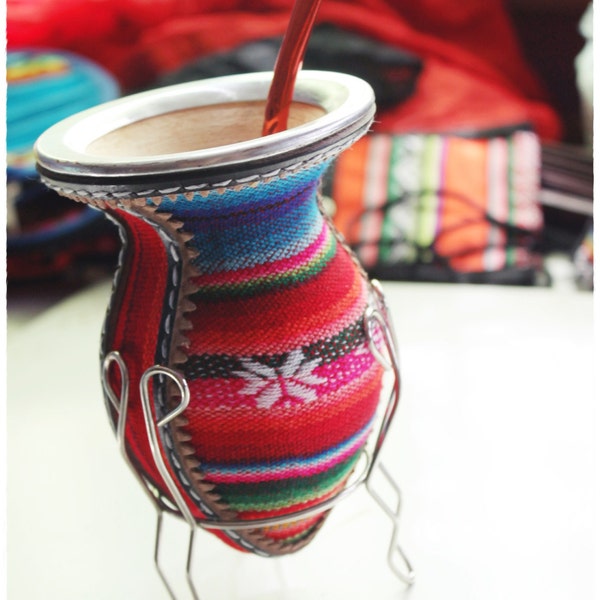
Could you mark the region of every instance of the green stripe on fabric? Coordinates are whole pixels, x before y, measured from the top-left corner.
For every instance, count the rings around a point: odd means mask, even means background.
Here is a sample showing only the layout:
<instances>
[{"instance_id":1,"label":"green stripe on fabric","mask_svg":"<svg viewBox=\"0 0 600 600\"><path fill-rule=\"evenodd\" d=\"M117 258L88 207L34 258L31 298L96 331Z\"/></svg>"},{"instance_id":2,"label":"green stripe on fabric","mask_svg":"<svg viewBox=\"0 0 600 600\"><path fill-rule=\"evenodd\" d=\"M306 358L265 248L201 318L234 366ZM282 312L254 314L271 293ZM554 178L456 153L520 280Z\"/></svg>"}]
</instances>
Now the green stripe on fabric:
<instances>
[{"instance_id":1,"label":"green stripe on fabric","mask_svg":"<svg viewBox=\"0 0 600 600\"><path fill-rule=\"evenodd\" d=\"M248 511L277 510L291 505L309 501L324 495L327 491L333 488L349 475L360 455L360 451L325 473L309 477L275 481L265 481L264 483L238 484L218 486L216 490L221 496L222 500L227 503L230 508L239 512Z\"/></svg>"}]
</instances>

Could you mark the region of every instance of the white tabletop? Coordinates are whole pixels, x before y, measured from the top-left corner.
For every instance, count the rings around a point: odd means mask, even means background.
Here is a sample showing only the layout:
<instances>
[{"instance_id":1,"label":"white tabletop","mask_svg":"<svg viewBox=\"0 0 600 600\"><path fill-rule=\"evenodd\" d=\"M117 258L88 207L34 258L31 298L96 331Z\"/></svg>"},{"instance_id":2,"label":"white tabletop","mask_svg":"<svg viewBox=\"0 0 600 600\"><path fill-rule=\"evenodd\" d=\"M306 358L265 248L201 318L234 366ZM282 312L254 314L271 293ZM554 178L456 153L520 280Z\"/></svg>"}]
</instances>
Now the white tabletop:
<instances>
[{"instance_id":1,"label":"white tabletop","mask_svg":"<svg viewBox=\"0 0 600 600\"><path fill-rule=\"evenodd\" d=\"M583 292L505 287L393 283L383 284L394 316L400 347L403 382L402 402L383 449L383 461L404 490L400 539L416 570L417 582L408 590L392 573L385 562L391 524L363 487L334 509L324 528L308 547L292 556L272 560L238 553L204 531L199 532L193 573L202 600L298 599L523 600L591 599L593 595L594 443L592 294ZM72 297L8 333L8 591L12 600L159 600L167 597L153 566L154 511L119 456L103 405L99 381L99 333L109 296L109 283L102 283ZM178 520L167 520L163 564L179 591L188 532Z\"/></svg>"}]
</instances>

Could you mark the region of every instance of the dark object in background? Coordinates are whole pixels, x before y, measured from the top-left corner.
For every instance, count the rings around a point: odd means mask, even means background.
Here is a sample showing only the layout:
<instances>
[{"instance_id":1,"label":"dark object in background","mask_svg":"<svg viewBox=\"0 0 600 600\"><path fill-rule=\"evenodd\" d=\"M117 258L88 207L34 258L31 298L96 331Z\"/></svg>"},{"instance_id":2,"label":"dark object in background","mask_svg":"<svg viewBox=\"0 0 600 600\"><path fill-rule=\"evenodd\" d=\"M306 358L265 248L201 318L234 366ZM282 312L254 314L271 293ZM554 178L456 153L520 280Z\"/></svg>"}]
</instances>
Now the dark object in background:
<instances>
[{"instance_id":1,"label":"dark object in background","mask_svg":"<svg viewBox=\"0 0 600 600\"><path fill-rule=\"evenodd\" d=\"M114 227L99 211L90 207L78 205L65 199L36 180L30 180L20 185L18 197L15 201L14 211L18 214L19 229L7 235L7 277L10 282L23 282L65 277L69 279L86 278L85 272L91 267L113 268L119 248L118 236Z\"/></svg>"},{"instance_id":2,"label":"dark object in background","mask_svg":"<svg viewBox=\"0 0 600 600\"><path fill-rule=\"evenodd\" d=\"M593 219L594 169L592 152L582 147L562 144L542 145L542 162L540 200L543 211L545 224L542 240L542 251L546 254L555 253L565 253L571 256L574 264L576 283L580 290L594 290L594 244Z\"/></svg>"},{"instance_id":3,"label":"dark object in background","mask_svg":"<svg viewBox=\"0 0 600 600\"><path fill-rule=\"evenodd\" d=\"M562 144L543 144L542 149L541 182L540 201L543 208L545 223L543 239L543 252L571 252L574 246L578 245L581 237L587 229L588 223L593 217L593 195L594 181L593 158L592 153L582 147Z\"/></svg>"},{"instance_id":4,"label":"dark object in background","mask_svg":"<svg viewBox=\"0 0 600 600\"><path fill-rule=\"evenodd\" d=\"M341 72L357 76L369 83L374 90L378 109L384 109L402 102L413 94L422 66L422 61L415 55L330 24L322 24L315 27L308 44L302 69L310 69ZM203 57L158 80L155 86L163 86L225 75L258 71L272 71L283 38L274 37L243 44L228 52L218 53Z\"/></svg>"},{"instance_id":5,"label":"dark object in background","mask_svg":"<svg viewBox=\"0 0 600 600\"><path fill-rule=\"evenodd\" d=\"M550 103L560 114L563 127L562 142L569 144L579 144L583 143L581 106L576 81L574 63L585 42L579 30L579 23L591 0L504 0L505 8L510 18L525 59L542 82L548 94Z\"/></svg>"}]
</instances>

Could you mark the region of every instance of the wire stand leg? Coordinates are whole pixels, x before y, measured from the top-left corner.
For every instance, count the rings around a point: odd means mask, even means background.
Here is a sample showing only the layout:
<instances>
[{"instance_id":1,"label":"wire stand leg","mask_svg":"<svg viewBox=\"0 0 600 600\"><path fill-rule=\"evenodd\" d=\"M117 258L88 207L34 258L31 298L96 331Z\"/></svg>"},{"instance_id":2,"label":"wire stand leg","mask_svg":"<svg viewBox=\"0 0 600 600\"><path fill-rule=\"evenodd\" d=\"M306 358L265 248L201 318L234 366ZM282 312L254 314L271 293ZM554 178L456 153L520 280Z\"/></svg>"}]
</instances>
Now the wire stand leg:
<instances>
[{"instance_id":1,"label":"wire stand leg","mask_svg":"<svg viewBox=\"0 0 600 600\"><path fill-rule=\"evenodd\" d=\"M179 373L168 368L159 366L155 366L147 369L142 376L140 382L140 393L147 432L153 457L160 474L168 488L180 514L190 527L190 532L186 562L186 578L189 590L195 600L200 600L193 580L191 568L197 528L196 522L189 508L170 474L162 456L157 432L157 428L165 426L184 411L188 406L190 398L189 389L185 380ZM179 405L159 421L154 421L148 387L149 380L156 375L165 375L174 381L178 387L181 394L181 401Z\"/></svg>"},{"instance_id":2,"label":"wire stand leg","mask_svg":"<svg viewBox=\"0 0 600 600\"><path fill-rule=\"evenodd\" d=\"M392 535L388 551L388 564L396 576L407 585L413 585L415 578L415 573L411 564L398 542L401 505L401 490L389 472L379 459L379 454L400 399L401 382L397 346L391 315L387 306L380 281L373 279L371 283L374 299L374 306L369 307L366 311L364 321L371 351L382 366L387 370L392 372L393 377L392 388L380 432L374 448L372 462L365 482L367 490L387 516L391 519L393 524ZM377 469L382 474L389 484L395 498L390 506L374 487L374 474ZM377 345L375 332L378 328L381 333L383 345L387 352L387 356L381 353Z\"/></svg>"},{"instance_id":3,"label":"wire stand leg","mask_svg":"<svg viewBox=\"0 0 600 600\"><path fill-rule=\"evenodd\" d=\"M125 439L125 429L127 417L129 394L129 379L127 367L118 351L112 351L105 356L102 365L102 384L106 399L110 402L110 406L107 401L107 408L113 407L117 415L116 434L120 452L125 462L140 484L156 511L156 527L154 547L154 561L156 570L172 600L176 600L176 596L171 588L159 562L159 553L164 511L160 505L156 496L149 487L148 483L144 480L133 466L128 454ZM109 371L113 364L117 365L120 373L121 383L120 397L116 396L109 382Z\"/></svg>"},{"instance_id":4,"label":"wire stand leg","mask_svg":"<svg viewBox=\"0 0 600 600\"><path fill-rule=\"evenodd\" d=\"M366 484L367 491L385 513L391 519L393 526L392 533L387 558L389 566L396 576L403 582L408 585L413 585L415 578L415 574L412 565L398 542L401 505L401 492L399 487L389 472L380 461L376 466L391 487L395 497L390 505L375 489L372 475L367 479ZM398 565L398 558L400 562Z\"/></svg>"}]
</instances>

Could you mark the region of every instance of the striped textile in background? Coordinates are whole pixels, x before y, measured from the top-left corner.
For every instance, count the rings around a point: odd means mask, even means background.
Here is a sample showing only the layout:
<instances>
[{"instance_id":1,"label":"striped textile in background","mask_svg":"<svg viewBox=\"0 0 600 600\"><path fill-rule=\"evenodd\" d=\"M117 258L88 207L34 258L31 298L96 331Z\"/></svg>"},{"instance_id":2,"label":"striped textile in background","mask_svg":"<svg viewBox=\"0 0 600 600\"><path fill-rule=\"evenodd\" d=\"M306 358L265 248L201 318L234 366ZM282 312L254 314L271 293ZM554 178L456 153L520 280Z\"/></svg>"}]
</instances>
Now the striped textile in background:
<instances>
[{"instance_id":1,"label":"striped textile in background","mask_svg":"<svg viewBox=\"0 0 600 600\"><path fill-rule=\"evenodd\" d=\"M414 279L456 281L498 281L494 274L500 274L505 283L531 283L542 263L535 247L543 225L543 216L539 199L540 175L540 143L535 133L523 128L506 134L480 138L433 134L373 134L364 138L340 156L330 177L329 191L336 203L334 223L357 253L362 263L372 274L397 279Z\"/></svg>"}]
</instances>

